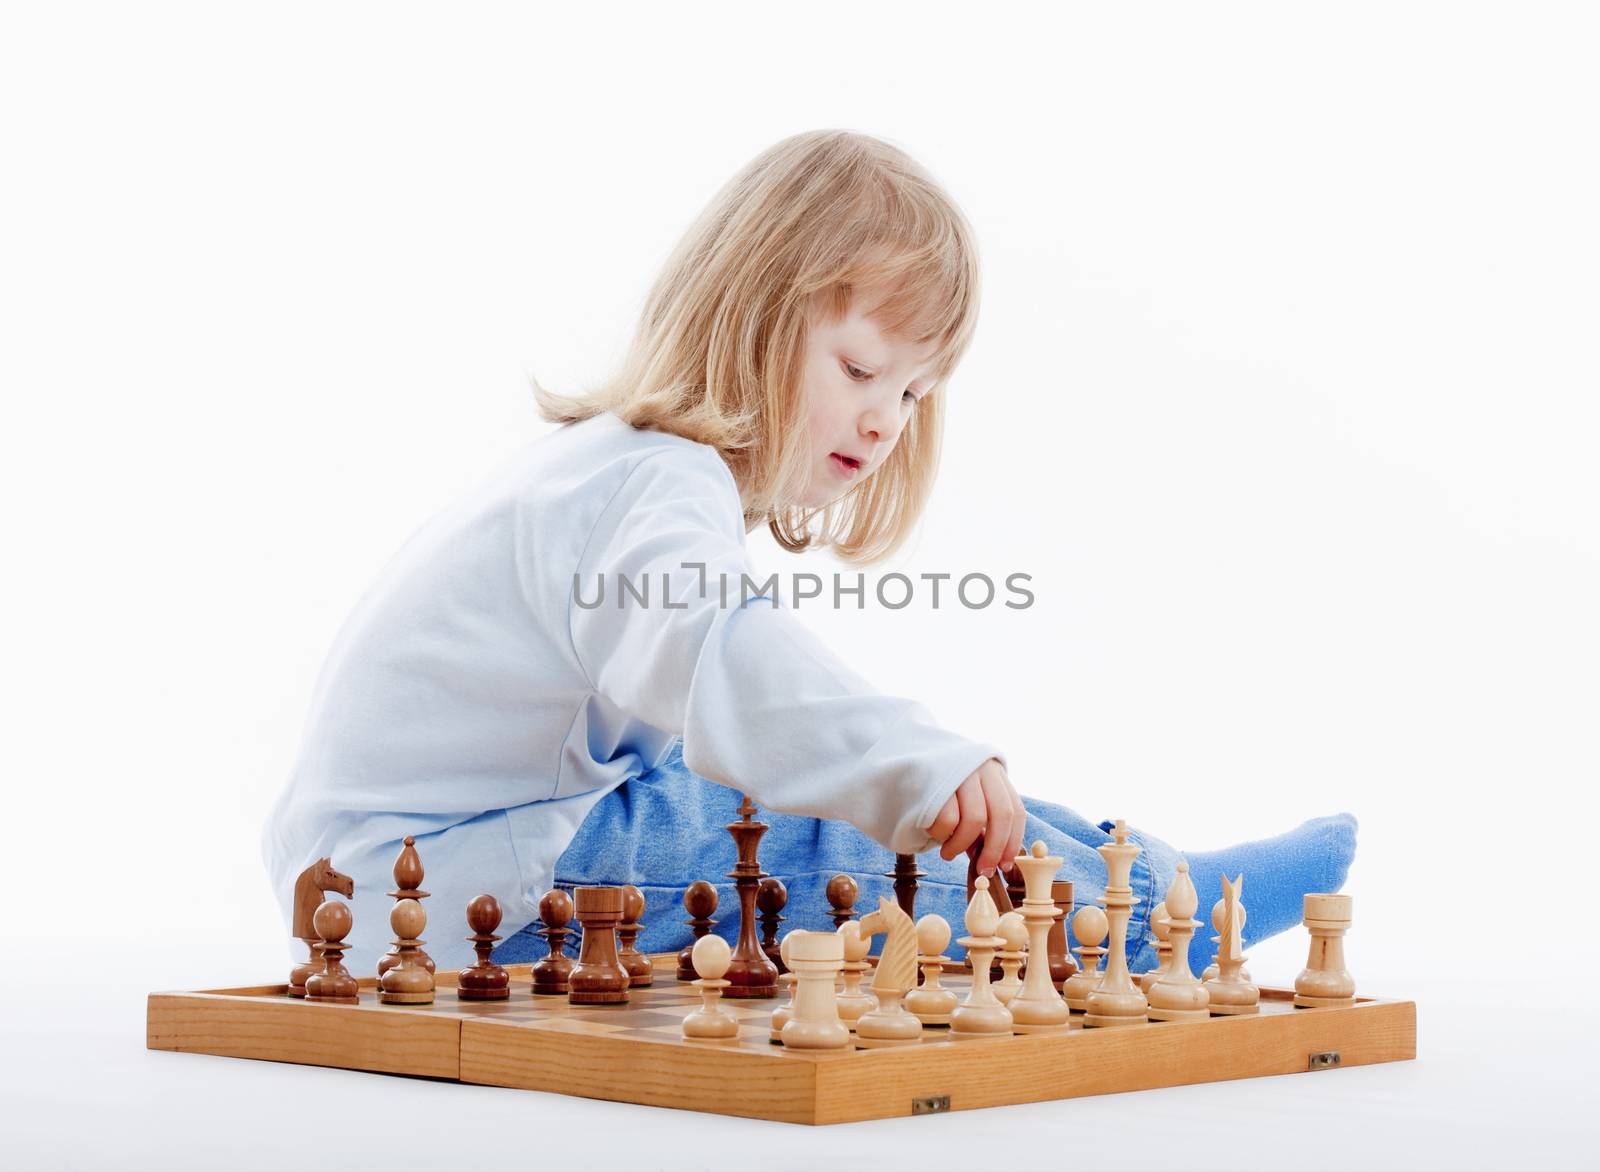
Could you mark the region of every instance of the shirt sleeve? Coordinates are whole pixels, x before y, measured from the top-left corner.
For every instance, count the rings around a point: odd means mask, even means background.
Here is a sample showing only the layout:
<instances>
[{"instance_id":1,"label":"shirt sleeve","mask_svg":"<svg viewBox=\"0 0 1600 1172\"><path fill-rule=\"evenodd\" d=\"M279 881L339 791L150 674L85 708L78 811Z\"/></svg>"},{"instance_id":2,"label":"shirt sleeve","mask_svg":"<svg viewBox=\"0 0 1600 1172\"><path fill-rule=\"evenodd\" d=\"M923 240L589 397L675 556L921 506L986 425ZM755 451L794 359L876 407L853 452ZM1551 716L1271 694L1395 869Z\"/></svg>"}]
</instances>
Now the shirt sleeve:
<instances>
[{"instance_id":1,"label":"shirt sleeve","mask_svg":"<svg viewBox=\"0 0 1600 1172\"><path fill-rule=\"evenodd\" d=\"M683 737L685 766L704 777L750 795L759 805L776 811L849 821L890 851L919 854L937 845L925 830L960 783L991 756L1005 761L1000 749L944 729L916 700L882 693L844 664L788 610L763 597L741 603L744 575L756 582L745 552L742 511L726 469L712 467L705 453L686 448L653 454L639 462L602 514L580 559L569 610L574 653L595 690L641 719Z\"/></svg>"}]
</instances>

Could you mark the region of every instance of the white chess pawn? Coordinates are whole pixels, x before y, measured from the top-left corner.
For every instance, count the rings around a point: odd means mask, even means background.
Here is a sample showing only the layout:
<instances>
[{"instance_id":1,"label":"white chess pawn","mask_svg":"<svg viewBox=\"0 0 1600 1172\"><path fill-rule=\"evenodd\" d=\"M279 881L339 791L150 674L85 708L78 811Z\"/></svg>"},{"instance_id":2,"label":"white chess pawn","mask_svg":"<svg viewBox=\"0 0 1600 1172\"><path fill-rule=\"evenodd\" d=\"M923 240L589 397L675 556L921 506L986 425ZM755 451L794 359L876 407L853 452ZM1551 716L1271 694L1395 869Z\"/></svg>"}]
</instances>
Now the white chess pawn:
<instances>
[{"instance_id":1,"label":"white chess pawn","mask_svg":"<svg viewBox=\"0 0 1600 1172\"><path fill-rule=\"evenodd\" d=\"M709 934L696 941L692 951L692 964L699 977L693 984L701 990L702 1006L685 1016L682 1023L682 1033L687 1039L724 1041L738 1038L738 1021L719 1004L723 990L731 983L723 978L731 963L731 947L719 936Z\"/></svg>"},{"instance_id":2,"label":"white chess pawn","mask_svg":"<svg viewBox=\"0 0 1600 1172\"><path fill-rule=\"evenodd\" d=\"M1152 909L1150 921L1151 930L1157 939L1156 949L1157 957L1154 968L1138 976L1139 987L1148 995L1151 987L1161 976L1165 970L1171 955L1170 931L1171 917L1163 900Z\"/></svg>"},{"instance_id":3,"label":"white chess pawn","mask_svg":"<svg viewBox=\"0 0 1600 1172\"><path fill-rule=\"evenodd\" d=\"M1080 970L1064 982L1062 991L1070 1010L1081 1013L1087 1010L1086 998L1099 984L1103 976L1099 967L1101 958L1107 950L1100 945L1108 937L1109 921L1102 908L1091 904L1078 910L1071 921L1072 934L1079 944Z\"/></svg>"},{"instance_id":4,"label":"white chess pawn","mask_svg":"<svg viewBox=\"0 0 1600 1172\"><path fill-rule=\"evenodd\" d=\"M1027 941L1027 928L1022 914L1014 910L1000 916L997 933L1005 944L998 954L1003 975L1001 980L993 985L994 996L1003 1004L1009 1005L1024 985L1019 974L1024 957L1024 946Z\"/></svg>"},{"instance_id":5,"label":"white chess pawn","mask_svg":"<svg viewBox=\"0 0 1600 1172\"><path fill-rule=\"evenodd\" d=\"M990 981L990 967L993 954L1003 941L996 933L1000 918L997 906L988 892L989 878L981 875L975 881L975 891L966 911L965 925L969 934L958 942L966 949L973 975L969 997L952 1012L951 1037L962 1038L1011 1036L1013 1020L1010 1010L995 997Z\"/></svg>"},{"instance_id":6,"label":"white chess pawn","mask_svg":"<svg viewBox=\"0 0 1600 1172\"><path fill-rule=\"evenodd\" d=\"M853 1032L856 1022L866 1013L876 1008L878 1003L874 997L859 987L863 975L872 967L865 959L870 949L870 940L862 938L859 920L849 920L839 926L837 933L842 943L844 962L842 969L844 986L837 999L839 1019Z\"/></svg>"},{"instance_id":7,"label":"white chess pawn","mask_svg":"<svg viewBox=\"0 0 1600 1172\"><path fill-rule=\"evenodd\" d=\"M789 1000L772 1012L770 1040L775 1043L781 1043L781 1032L783 1027L793 1016L797 978L790 965L790 938L805 933L804 929L795 929L784 936L780 942L780 958L786 971L779 976L779 984L788 988Z\"/></svg>"},{"instance_id":8,"label":"white chess pawn","mask_svg":"<svg viewBox=\"0 0 1600 1172\"><path fill-rule=\"evenodd\" d=\"M944 1027L950 1024L951 1015L959 1000L956 992L940 985L940 976L949 958L941 954L951 940L951 927L940 915L930 913L917 920L918 959L924 978L923 985L908 992L904 1004L925 1027Z\"/></svg>"}]
</instances>

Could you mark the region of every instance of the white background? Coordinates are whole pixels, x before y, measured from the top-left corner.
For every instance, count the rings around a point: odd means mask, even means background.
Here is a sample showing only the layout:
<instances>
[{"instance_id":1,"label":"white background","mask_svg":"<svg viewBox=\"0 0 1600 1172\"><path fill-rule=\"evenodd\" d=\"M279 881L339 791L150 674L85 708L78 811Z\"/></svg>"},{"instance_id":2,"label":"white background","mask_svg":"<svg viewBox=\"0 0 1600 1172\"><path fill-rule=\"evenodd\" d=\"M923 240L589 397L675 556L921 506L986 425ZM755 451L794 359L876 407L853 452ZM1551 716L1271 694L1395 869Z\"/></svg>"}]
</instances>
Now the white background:
<instances>
[{"instance_id":1,"label":"white background","mask_svg":"<svg viewBox=\"0 0 1600 1172\"><path fill-rule=\"evenodd\" d=\"M1597 1019L1576 978L1593 966L1600 561L1596 18L1584 5L1010 7L811 3L801 6L21 6L0 8L0 311L5 529L6 1000L2 1163L26 1167L321 1166L719 1165L756 1142L777 1167L833 1158L895 1167L1029 1161L1201 1165L1592 1166L1596 1128L1577 1098ZM925 163L975 223L986 281L978 340L954 381L943 476L915 550L877 571L1033 574L1033 609L800 612L881 688L923 698L952 727L1005 745L1020 789L1206 849L1346 808L1361 818L1349 960L1364 991L1418 1000L1421 1060L1397 1066L815 1131L527 1094L143 1051L145 992L279 978L283 935L256 850L261 820L289 768L316 672L339 622L397 544L504 454L542 431L525 380L570 390L610 372L657 266L698 209L748 159L786 134L827 125L886 136ZM1305 947L1298 931L1256 950L1258 977L1291 980ZM761 535L751 545L764 570L829 572L827 557L784 555ZM581 1154L597 1130L633 1137L611 1157Z\"/></svg>"}]
</instances>

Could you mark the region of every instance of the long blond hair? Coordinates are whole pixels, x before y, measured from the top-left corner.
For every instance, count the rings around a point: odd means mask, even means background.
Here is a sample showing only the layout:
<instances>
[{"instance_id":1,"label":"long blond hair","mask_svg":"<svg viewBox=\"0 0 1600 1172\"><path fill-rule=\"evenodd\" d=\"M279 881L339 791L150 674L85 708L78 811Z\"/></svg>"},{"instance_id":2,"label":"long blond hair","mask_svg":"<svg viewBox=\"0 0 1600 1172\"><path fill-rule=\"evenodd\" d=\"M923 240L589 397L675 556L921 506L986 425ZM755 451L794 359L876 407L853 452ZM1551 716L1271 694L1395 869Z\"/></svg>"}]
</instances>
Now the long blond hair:
<instances>
[{"instance_id":1,"label":"long blond hair","mask_svg":"<svg viewBox=\"0 0 1600 1172\"><path fill-rule=\"evenodd\" d=\"M559 395L532 381L539 412L548 422L568 424L610 410L634 426L676 434L717 448L738 484L747 526L765 520L784 548L831 547L841 560L862 565L886 558L909 537L935 481L942 435L944 385L970 343L978 311L979 269L973 231L962 213L923 168L900 149L874 137L846 130L817 130L783 139L750 162L716 194L674 249L648 295L623 366L609 381L576 396ZM793 503L807 481L809 453L802 396L805 342L811 318L838 322L849 310L856 291L881 288L890 292L870 313L885 336L934 349L931 390L916 407L888 461L841 498L817 509Z\"/></svg>"}]
</instances>

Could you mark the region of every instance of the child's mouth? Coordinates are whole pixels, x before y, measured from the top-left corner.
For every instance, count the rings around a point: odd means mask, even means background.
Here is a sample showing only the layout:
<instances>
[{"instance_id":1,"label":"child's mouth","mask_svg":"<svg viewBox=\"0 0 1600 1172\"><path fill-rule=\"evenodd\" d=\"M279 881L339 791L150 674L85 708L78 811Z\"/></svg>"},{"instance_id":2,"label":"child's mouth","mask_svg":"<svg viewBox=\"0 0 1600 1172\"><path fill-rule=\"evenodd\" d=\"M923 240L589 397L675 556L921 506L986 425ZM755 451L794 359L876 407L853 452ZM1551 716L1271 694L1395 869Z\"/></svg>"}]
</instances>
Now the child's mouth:
<instances>
[{"instance_id":1,"label":"child's mouth","mask_svg":"<svg viewBox=\"0 0 1600 1172\"><path fill-rule=\"evenodd\" d=\"M854 477L859 469L859 465L848 458L831 452L830 457L841 474L848 479Z\"/></svg>"}]
</instances>

